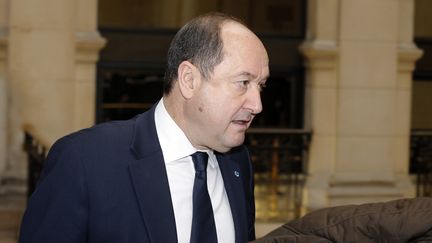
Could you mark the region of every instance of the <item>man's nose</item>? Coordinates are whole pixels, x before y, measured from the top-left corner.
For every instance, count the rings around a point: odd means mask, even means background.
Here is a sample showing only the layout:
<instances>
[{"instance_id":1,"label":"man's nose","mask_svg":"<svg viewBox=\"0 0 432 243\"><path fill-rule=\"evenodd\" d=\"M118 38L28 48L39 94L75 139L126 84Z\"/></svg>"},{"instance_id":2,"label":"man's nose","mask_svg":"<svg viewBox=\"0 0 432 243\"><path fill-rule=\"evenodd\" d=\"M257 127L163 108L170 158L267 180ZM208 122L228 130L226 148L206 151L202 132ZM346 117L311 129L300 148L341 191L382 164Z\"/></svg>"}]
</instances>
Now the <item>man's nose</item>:
<instances>
[{"instance_id":1,"label":"man's nose","mask_svg":"<svg viewBox=\"0 0 432 243\"><path fill-rule=\"evenodd\" d=\"M261 95L260 88L258 87L254 87L250 89L249 92L246 103L245 104L245 108L251 110L253 114L257 114L261 112L263 108L262 109Z\"/></svg>"}]
</instances>

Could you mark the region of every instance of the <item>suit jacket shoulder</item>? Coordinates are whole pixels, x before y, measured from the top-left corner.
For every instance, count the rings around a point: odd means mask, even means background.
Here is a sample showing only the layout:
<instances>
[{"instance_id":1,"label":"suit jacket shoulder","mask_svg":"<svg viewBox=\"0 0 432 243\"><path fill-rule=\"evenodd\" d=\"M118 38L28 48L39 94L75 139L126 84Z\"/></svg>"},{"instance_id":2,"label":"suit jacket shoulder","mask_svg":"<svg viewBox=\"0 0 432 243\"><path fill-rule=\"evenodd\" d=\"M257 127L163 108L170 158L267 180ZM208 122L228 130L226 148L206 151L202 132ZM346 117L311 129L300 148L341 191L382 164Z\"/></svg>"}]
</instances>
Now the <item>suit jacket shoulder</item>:
<instances>
[{"instance_id":1,"label":"suit jacket shoulder","mask_svg":"<svg viewBox=\"0 0 432 243\"><path fill-rule=\"evenodd\" d=\"M56 142L51 149L45 162L45 167L41 178L35 191L30 199L22 221L19 242L25 243L52 242L74 243L83 242L146 242L176 242L171 240L176 237L175 226L170 226L170 206L170 197L163 160L155 130L153 109L130 120L105 123L67 135ZM146 205L156 205L155 201L168 206L158 210L150 209ZM150 222L156 218L147 219L148 215L163 215L162 220ZM153 197L144 195L149 190L154 192ZM161 233L153 232L155 228ZM150 179L146 175L155 176ZM160 225L166 226L163 230Z\"/></svg>"}]
</instances>

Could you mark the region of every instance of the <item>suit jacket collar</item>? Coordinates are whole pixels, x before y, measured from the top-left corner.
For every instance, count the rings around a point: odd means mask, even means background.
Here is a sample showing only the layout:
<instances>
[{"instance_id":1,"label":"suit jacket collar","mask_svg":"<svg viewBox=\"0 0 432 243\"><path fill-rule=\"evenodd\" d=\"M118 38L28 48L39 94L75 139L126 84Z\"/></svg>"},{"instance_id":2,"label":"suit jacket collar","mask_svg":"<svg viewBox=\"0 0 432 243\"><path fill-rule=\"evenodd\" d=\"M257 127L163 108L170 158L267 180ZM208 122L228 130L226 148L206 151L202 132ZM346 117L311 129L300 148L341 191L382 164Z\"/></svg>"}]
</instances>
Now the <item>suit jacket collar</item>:
<instances>
[{"instance_id":1,"label":"suit jacket collar","mask_svg":"<svg viewBox=\"0 0 432 243\"><path fill-rule=\"evenodd\" d=\"M134 130L132 139L131 144L131 150L139 160L140 159L147 156L161 151L161 149L158 138L155 124L154 115L156 104L150 110L140 115L135 118Z\"/></svg>"}]
</instances>

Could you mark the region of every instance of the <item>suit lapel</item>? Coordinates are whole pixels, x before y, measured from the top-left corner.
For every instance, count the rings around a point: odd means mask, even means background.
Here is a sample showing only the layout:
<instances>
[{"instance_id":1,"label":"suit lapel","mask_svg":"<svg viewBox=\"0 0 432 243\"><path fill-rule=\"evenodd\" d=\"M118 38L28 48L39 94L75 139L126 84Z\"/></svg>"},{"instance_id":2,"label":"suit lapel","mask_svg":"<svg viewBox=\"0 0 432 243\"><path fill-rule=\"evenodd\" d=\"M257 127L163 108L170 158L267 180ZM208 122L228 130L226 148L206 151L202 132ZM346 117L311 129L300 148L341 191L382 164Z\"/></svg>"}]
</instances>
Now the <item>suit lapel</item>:
<instances>
[{"instance_id":1,"label":"suit lapel","mask_svg":"<svg viewBox=\"0 0 432 243\"><path fill-rule=\"evenodd\" d=\"M131 144L131 149L137 159L129 163L129 168L133 184L139 204L144 223L151 242L177 242L177 237L174 214L168 181L164 160L157 136L154 119L154 106L151 110L139 116L136 121L133 141Z\"/></svg>"},{"instance_id":2,"label":"suit lapel","mask_svg":"<svg viewBox=\"0 0 432 243\"><path fill-rule=\"evenodd\" d=\"M166 172L162 157L162 154L158 153L130 164L130 172L141 210L141 213L145 223L151 242L177 242L177 237L174 214L173 211L171 197Z\"/></svg>"},{"instance_id":3,"label":"suit lapel","mask_svg":"<svg viewBox=\"0 0 432 243\"><path fill-rule=\"evenodd\" d=\"M244 208L246 204L244 196L245 195L242 181L241 177L243 172L240 170L238 162L230 159L228 155L225 155L217 153L216 155L222 175L226 192L227 192L228 197L233 218L235 229L235 234L236 242L247 242L247 222L245 221L246 217Z\"/></svg>"}]
</instances>

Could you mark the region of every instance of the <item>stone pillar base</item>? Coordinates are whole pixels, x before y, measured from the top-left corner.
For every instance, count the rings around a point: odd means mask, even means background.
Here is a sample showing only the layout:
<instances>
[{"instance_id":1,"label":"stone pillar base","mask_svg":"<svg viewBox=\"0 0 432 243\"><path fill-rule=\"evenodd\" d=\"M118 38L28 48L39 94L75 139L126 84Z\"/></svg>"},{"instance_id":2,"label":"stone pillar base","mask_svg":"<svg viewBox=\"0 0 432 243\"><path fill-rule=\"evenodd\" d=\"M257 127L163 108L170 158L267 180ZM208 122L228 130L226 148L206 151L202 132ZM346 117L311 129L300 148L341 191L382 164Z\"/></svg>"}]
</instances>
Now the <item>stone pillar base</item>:
<instances>
[{"instance_id":1,"label":"stone pillar base","mask_svg":"<svg viewBox=\"0 0 432 243\"><path fill-rule=\"evenodd\" d=\"M330 177L321 175L317 176L311 176L308 180L304 194L304 213L318 209L328 207L351 204L358 204L379 202L383 202L403 198L410 198L415 196L415 187L413 181L409 175L398 175L394 176L388 175L383 175L377 177L370 173L366 174L357 174L337 174Z\"/></svg>"},{"instance_id":2,"label":"stone pillar base","mask_svg":"<svg viewBox=\"0 0 432 243\"><path fill-rule=\"evenodd\" d=\"M400 179L390 175L379 175L378 173L375 175L368 173L369 174L341 175L336 175L330 183L330 187L328 191L329 202L329 206L333 206L351 204L381 202L408 197L413 197L415 194L415 188L408 175L400 176Z\"/></svg>"},{"instance_id":3,"label":"stone pillar base","mask_svg":"<svg viewBox=\"0 0 432 243\"><path fill-rule=\"evenodd\" d=\"M26 175L23 173L12 173L12 172L8 170L3 173L3 174L0 179L1 186L0 187L0 196L26 196L27 194L27 182Z\"/></svg>"}]
</instances>

